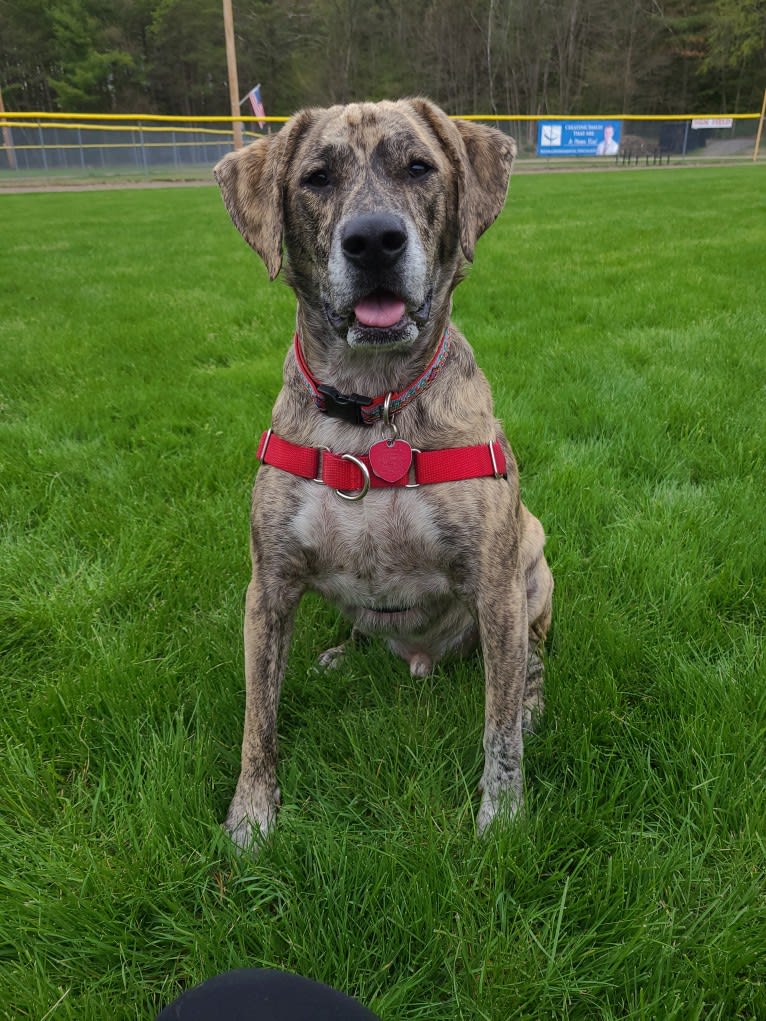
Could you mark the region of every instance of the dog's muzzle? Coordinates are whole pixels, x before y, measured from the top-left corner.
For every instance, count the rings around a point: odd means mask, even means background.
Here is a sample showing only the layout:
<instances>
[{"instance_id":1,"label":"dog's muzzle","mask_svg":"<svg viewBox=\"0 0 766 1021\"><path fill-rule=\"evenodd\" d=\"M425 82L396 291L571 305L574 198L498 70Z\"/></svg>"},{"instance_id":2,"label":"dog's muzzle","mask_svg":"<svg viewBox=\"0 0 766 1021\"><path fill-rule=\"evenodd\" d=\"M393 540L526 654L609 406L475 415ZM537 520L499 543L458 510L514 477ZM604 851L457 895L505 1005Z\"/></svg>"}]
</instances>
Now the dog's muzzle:
<instances>
[{"instance_id":1,"label":"dog's muzzle","mask_svg":"<svg viewBox=\"0 0 766 1021\"><path fill-rule=\"evenodd\" d=\"M329 268L331 298L325 298L325 316L337 332L345 332L348 345L407 345L413 342L430 316L432 289L426 285L426 258L413 228L396 213L386 211L360 214L340 224L332 249Z\"/></svg>"}]
</instances>

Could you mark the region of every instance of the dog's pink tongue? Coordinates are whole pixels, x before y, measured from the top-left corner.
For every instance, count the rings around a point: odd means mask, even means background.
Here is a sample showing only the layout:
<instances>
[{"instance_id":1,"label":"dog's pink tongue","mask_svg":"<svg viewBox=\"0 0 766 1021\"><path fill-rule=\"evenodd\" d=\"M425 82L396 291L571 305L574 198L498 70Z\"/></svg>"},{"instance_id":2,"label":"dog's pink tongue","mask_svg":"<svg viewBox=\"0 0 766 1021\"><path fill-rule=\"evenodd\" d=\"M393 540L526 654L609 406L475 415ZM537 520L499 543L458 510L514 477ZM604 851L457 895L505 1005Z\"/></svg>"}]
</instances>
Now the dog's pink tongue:
<instances>
[{"instance_id":1,"label":"dog's pink tongue","mask_svg":"<svg viewBox=\"0 0 766 1021\"><path fill-rule=\"evenodd\" d=\"M357 321L364 326L375 328L387 328L396 324L405 315L405 303L391 292L383 291L377 291L358 302L354 310Z\"/></svg>"}]
</instances>

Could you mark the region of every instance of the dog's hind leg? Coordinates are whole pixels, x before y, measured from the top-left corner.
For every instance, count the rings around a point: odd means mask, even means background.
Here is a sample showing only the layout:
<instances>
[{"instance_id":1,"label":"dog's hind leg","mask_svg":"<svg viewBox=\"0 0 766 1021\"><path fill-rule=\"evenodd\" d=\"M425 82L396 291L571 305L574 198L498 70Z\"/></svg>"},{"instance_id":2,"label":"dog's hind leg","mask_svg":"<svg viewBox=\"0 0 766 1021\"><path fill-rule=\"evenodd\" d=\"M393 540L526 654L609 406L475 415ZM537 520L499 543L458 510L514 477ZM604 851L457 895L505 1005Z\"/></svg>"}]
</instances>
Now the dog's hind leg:
<instances>
[{"instance_id":1,"label":"dog's hind leg","mask_svg":"<svg viewBox=\"0 0 766 1021\"><path fill-rule=\"evenodd\" d=\"M538 720L544 709L544 673L543 646L550 623L552 603L551 597L553 585L552 578L546 562L542 558L537 573L541 575L539 583L547 583L547 595L542 611L536 619L530 618L528 633L528 646L523 713L523 730L528 733L534 732ZM530 599L530 591L528 583L528 606L535 606L535 599Z\"/></svg>"},{"instance_id":2,"label":"dog's hind leg","mask_svg":"<svg viewBox=\"0 0 766 1021\"><path fill-rule=\"evenodd\" d=\"M528 652L522 728L525 733L533 733L536 728L537 722L544 709L544 664L536 646L530 642Z\"/></svg>"},{"instance_id":3,"label":"dog's hind leg","mask_svg":"<svg viewBox=\"0 0 766 1021\"><path fill-rule=\"evenodd\" d=\"M544 533L538 520L526 511L525 518L526 525L522 551L530 559L525 568L528 627L528 648L523 713L523 730L529 733L534 731L537 720L544 710L544 694L543 690L544 668L542 649L551 621L552 609L553 578L543 554Z\"/></svg>"}]
</instances>

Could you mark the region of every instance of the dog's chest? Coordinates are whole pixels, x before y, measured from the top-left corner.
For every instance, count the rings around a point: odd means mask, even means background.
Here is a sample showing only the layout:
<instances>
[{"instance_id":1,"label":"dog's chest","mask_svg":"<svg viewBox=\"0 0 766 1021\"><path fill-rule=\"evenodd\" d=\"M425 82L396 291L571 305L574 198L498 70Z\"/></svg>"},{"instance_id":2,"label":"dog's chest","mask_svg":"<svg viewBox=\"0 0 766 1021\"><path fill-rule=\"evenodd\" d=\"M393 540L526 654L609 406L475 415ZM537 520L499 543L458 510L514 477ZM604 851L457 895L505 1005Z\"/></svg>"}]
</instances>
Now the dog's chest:
<instances>
[{"instance_id":1,"label":"dog's chest","mask_svg":"<svg viewBox=\"0 0 766 1021\"><path fill-rule=\"evenodd\" d=\"M309 566L311 585L327 597L348 604L374 606L386 601L415 603L432 595L448 593L450 586L445 567L445 536L432 504L413 491L374 491L358 502L343 502L334 492L314 486L309 488L299 510L290 525L292 535L300 543Z\"/></svg>"}]
</instances>

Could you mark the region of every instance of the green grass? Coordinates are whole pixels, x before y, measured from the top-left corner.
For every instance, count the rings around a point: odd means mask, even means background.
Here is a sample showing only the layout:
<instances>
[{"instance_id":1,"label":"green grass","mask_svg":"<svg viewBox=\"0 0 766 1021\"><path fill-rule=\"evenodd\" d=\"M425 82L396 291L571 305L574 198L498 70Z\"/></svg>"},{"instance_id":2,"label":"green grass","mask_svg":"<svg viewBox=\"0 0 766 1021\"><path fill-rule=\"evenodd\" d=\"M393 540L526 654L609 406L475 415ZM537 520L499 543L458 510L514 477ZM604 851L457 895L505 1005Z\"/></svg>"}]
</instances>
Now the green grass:
<instances>
[{"instance_id":1,"label":"green grass","mask_svg":"<svg viewBox=\"0 0 766 1021\"><path fill-rule=\"evenodd\" d=\"M756 1019L766 1016L766 683L763 659L766 551L764 522L766 331L763 291L766 209L763 168L519 176L501 220L479 245L476 267L456 295L456 319L473 343L520 461L525 500L546 526L557 587L544 722L525 754L528 814L513 830L475 839L483 701L480 660L445 665L423 683L375 647L354 652L339 671L320 676L311 664L343 629L335 613L315 599L302 605L280 714L282 812L276 836L256 860L236 857L218 829L236 780L243 702L240 620L247 576L247 513L256 438L268 421L292 327L292 296L273 284L232 228L214 188L3 197L0 261L0 938L0 1017L36 1019L150 1018L181 990L219 971L247 964L291 969L356 994L387 1021L474 1019Z\"/></svg>"}]
</instances>

